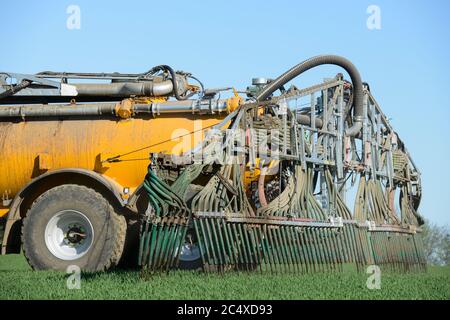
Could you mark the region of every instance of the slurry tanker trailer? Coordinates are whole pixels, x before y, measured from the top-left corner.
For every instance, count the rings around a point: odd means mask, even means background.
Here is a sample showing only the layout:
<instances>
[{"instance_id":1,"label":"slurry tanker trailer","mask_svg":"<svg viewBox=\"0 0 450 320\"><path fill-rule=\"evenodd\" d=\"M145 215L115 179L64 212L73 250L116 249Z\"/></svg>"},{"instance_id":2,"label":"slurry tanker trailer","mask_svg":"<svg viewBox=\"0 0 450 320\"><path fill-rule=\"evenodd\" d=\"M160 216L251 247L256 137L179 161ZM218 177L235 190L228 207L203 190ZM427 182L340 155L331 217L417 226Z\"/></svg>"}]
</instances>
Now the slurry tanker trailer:
<instances>
[{"instance_id":1,"label":"slurry tanker trailer","mask_svg":"<svg viewBox=\"0 0 450 320\"><path fill-rule=\"evenodd\" d=\"M206 271L237 270L299 272L340 271L345 264L353 264L359 270L373 264L396 270L425 270L425 263L421 233L422 218L418 212L421 196L420 173L403 142L394 130L354 65L344 57L324 55L305 60L275 79L255 78L245 90L237 90L233 87L207 88L192 74L160 65L140 74L43 72L32 75L0 71L0 191L2 198L0 213L4 223L1 254L23 252L32 268L64 270L74 264L87 271L105 270L120 264L132 264L153 271L181 268L200 268ZM313 86L302 88L287 84L302 73L324 64L340 65L349 77L339 74Z\"/></svg>"}]
</instances>

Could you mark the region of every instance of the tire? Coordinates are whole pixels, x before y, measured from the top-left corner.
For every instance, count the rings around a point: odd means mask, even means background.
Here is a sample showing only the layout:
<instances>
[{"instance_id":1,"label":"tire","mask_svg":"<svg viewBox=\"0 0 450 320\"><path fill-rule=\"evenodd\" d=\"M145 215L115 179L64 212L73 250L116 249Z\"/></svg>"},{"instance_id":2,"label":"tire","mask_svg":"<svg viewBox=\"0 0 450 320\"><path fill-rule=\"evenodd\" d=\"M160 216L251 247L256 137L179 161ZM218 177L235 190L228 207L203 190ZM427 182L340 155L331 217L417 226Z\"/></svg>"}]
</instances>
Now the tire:
<instances>
[{"instance_id":1,"label":"tire","mask_svg":"<svg viewBox=\"0 0 450 320\"><path fill-rule=\"evenodd\" d=\"M198 270L202 268L203 267L203 263L201 258L196 260L190 261L183 261L181 260L180 259L178 268L182 270Z\"/></svg>"},{"instance_id":2,"label":"tire","mask_svg":"<svg viewBox=\"0 0 450 320\"><path fill-rule=\"evenodd\" d=\"M33 269L40 270L52 269L66 271L68 266L75 265L84 271L104 271L118 264L122 254L126 233L126 222L124 217L117 214L109 202L101 195L92 189L84 186L67 184L53 188L45 192L35 200L23 221L22 234L23 250L26 258Z\"/></svg>"}]
</instances>

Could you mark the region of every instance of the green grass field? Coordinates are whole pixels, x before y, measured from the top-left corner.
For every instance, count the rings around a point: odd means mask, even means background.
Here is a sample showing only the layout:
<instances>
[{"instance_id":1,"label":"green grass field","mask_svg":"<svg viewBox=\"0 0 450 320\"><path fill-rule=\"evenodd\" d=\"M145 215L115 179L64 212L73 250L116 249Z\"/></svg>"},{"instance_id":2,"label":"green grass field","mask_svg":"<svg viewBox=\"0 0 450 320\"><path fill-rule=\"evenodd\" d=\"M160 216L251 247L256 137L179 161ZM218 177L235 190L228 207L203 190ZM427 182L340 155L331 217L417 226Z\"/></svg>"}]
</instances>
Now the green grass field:
<instances>
[{"instance_id":1,"label":"green grass field","mask_svg":"<svg viewBox=\"0 0 450 320\"><path fill-rule=\"evenodd\" d=\"M278 275L242 273L208 274L193 272L179 271L142 278L139 271L119 270L107 273L81 274L81 289L68 289L66 285L67 277L65 273L49 271L31 271L22 255L0 256L0 299L348 299L450 299L450 267L430 267L426 274L400 274L386 273L381 276L381 290L369 290L366 286L367 274L358 274L350 271L333 274Z\"/></svg>"}]
</instances>

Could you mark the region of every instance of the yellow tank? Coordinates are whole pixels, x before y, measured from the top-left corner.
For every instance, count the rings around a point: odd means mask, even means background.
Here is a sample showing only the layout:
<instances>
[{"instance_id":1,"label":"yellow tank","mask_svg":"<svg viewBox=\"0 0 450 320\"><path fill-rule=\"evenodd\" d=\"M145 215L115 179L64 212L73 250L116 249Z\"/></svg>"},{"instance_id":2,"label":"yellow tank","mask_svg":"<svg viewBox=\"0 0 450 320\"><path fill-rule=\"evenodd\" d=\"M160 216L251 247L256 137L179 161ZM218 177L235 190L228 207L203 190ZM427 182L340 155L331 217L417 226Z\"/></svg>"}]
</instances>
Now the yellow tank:
<instances>
[{"instance_id":1,"label":"yellow tank","mask_svg":"<svg viewBox=\"0 0 450 320\"><path fill-rule=\"evenodd\" d=\"M75 259L85 270L105 270L119 263L126 246L133 250L133 245L125 242L126 237L137 239L134 225L143 206L138 188L144 183L152 153L180 155L202 142L208 129L220 123L227 125L224 119L243 102L237 93L228 99L217 99L201 95L199 99L187 99L198 92L198 88L188 83L189 73L175 73L169 66L158 66L156 71L170 72L171 80L161 80L154 73L131 75L109 74L110 83L68 83L64 79L59 82L42 79L55 77L54 73L30 75L20 81L21 74L7 74L20 84L10 85L0 77L0 92L2 100L0 111L0 191L2 198L0 205L0 224L6 220L0 254L24 252L34 269L64 269ZM77 74L73 77L102 78L105 74Z\"/></svg>"},{"instance_id":2,"label":"yellow tank","mask_svg":"<svg viewBox=\"0 0 450 320\"><path fill-rule=\"evenodd\" d=\"M16 122L0 122L0 147L2 151L2 156L0 160L0 189L4 200L13 199L18 192L34 178L51 171L67 168L80 168L94 171L113 181L123 188L128 188L130 195L141 184L145 176L149 162L148 158L150 152L180 153L187 150L202 139L205 129L219 123L226 115L208 116L202 116L186 114L162 115L155 117L122 119L110 118L52 120L51 119ZM120 162L104 162L104 160L120 156ZM8 210L4 202L1 213L6 214Z\"/></svg>"}]
</instances>

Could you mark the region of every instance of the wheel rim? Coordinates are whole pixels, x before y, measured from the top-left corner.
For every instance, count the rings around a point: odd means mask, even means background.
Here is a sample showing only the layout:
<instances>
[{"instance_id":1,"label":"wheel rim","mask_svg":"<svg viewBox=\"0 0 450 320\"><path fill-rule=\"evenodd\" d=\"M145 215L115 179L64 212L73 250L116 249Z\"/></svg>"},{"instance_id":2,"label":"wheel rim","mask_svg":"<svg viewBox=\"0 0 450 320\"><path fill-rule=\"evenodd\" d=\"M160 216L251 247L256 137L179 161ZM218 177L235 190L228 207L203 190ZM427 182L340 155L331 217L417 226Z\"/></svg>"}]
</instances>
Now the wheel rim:
<instances>
[{"instance_id":1,"label":"wheel rim","mask_svg":"<svg viewBox=\"0 0 450 320\"><path fill-rule=\"evenodd\" d=\"M193 244L185 242L182 246L181 248L179 260L188 262L197 260L201 258L199 247L195 244Z\"/></svg>"},{"instance_id":2,"label":"wheel rim","mask_svg":"<svg viewBox=\"0 0 450 320\"><path fill-rule=\"evenodd\" d=\"M188 262L194 261L200 259L201 257L200 251L197 242L196 237L193 231L189 230L187 233L183 243L180 250L179 260L181 261Z\"/></svg>"},{"instance_id":3,"label":"wheel rim","mask_svg":"<svg viewBox=\"0 0 450 320\"><path fill-rule=\"evenodd\" d=\"M62 260L75 260L80 258L86 254L92 245L94 237L94 231L91 223L87 217L81 212L74 210L63 210L55 214L48 222L45 231L45 242L48 249L54 256Z\"/></svg>"}]
</instances>

